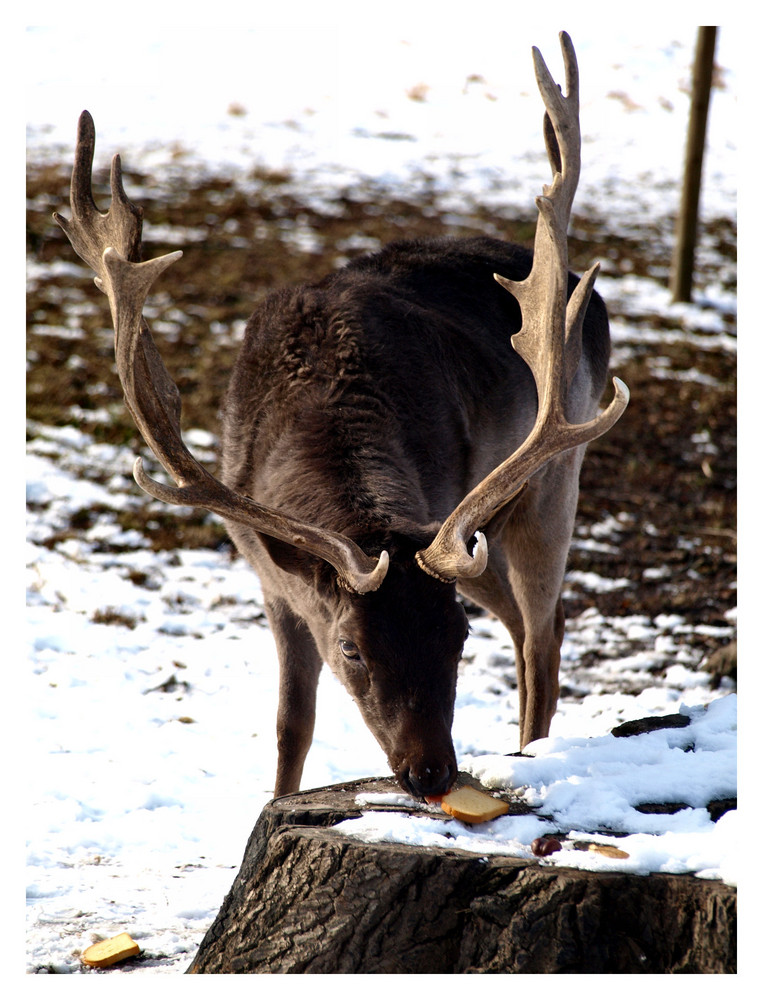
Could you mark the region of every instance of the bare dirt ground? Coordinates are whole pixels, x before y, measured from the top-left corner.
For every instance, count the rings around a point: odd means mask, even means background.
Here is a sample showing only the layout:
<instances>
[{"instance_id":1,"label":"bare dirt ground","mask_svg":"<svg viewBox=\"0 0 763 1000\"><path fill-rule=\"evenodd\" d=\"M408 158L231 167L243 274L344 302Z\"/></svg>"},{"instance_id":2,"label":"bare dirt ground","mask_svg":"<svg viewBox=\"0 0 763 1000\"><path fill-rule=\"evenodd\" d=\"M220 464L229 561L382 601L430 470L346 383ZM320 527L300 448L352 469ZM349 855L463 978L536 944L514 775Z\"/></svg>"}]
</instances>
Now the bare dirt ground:
<instances>
[{"instance_id":1,"label":"bare dirt ground","mask_svg":"<svg viewBox=\"0 0 763 1000\"><path fill-rule=\"evenodd\" d=\"M714 323L689 330L681 314L624 304L628 296L607 298L617 346L613 368L631 389L631 405L613 431L590 447L580 483L579 538L595 538L597 525L617 519L605 546L574 546L569 570L631 580L632 586L605 592L580 592L567 601L569 617L595 604L604 615L676 613L693 625L729 625L724 615L736 605L736 354L727 344L736 334L735 307L702 302L705 286L721 291L721 301L734 302L736 271L736 223L722 218L705 226L696 282L698 311ZM285 175L256 171L243 184L182 169L163 187L133 171L127 178L128 192L145 207L147 257L181 247L185 256L164 274L150 317L160 350L183 395L184 426L218 432L217 411L244 322L258 299L275 286L318 278L350 258L395 238L486 233L530 244L535 221L499 217L477 204L457 213L443 206L434 186L422 175L418 189L402 195L369 182L317 197ZM69 165L28 168L28 414L32 436L37 425L76 426L102 442L142 444L122 403L116 379L107 304L51 219L52 210L68 214ZM644 279L664 288L670 263L670 232L663 221L635 220L625 233L608 231L601 220L577 215L570 250L572 266L581 271L597 258L608 281ZM225 545L223 526L202 512L182 516L168 507L163 517L142 521L140 511L124 510L122 528L138 527L156 548ZM91 508L61 531L76 534L100 516ZM709 654L719 642L698 632L693 639ZM106 208L105 175L98 175L97 202Z\"/></svg>"}]
</instances>

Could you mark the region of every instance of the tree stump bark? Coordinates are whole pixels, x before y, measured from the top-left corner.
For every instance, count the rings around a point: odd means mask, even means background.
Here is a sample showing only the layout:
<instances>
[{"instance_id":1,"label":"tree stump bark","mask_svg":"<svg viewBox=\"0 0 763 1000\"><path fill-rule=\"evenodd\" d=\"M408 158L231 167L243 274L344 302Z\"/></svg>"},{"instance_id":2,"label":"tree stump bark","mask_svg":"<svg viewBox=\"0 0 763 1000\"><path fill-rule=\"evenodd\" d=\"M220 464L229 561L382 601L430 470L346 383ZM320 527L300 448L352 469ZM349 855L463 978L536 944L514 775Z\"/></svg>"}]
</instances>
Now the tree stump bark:
<instances>
[{"instance_id":1,"label":"tree stump bark","mask_svg":"<svg viewBox=\"0 0 763 1000\"><path fill-rule=\"evenodd\" d=\"M358 793L399 791L392 779L370 779L284 796L267 804L249 840L240 871L188 971L195 974L368 973L732 973L736 971L736 889L725 884L684 875L601 873L540 866L536 861L396 844L367 844L332 830L333 823L362 814L354 799ZM401 809L397 806L373 805L366 809Z\"/></svg>"}]
</instances>

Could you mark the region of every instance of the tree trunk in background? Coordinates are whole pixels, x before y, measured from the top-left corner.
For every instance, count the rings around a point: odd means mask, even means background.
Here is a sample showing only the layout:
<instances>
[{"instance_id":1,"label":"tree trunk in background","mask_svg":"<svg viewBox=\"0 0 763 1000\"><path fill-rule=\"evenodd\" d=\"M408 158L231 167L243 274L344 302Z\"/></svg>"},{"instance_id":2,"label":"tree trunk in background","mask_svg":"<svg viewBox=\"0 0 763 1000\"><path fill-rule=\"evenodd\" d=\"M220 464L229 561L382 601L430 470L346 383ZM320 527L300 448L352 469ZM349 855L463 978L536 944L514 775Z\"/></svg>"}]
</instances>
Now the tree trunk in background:
<instances>
[{"instance_id":1,"label":"tree trunk in background","mask_svg":"<svg viewBox=\"0 0 763 1000\"><path fill-rule=\"evenodd\" d=\"M195 974L363 973L732 973L736 971L736 890L726 884L687 876L599 873L541 866L537 861L388 843L366 844L330 829L335 822L361 814L354 797L361 792L399 792L392 779L373 779L285 796L266 805L249 840L239 874L188 971ZM414 809L375 805L367 809L418 812ZM526 805L512 803L513 812L528 812Z\"/></svg>"},{"instance_id":2,"label":"tree trunk in background","mask_svg":"<svg viewBox=\"0 0 763 1000\"><path fill-rule=\"evenodd\" d=\"M670 283L673 302L687 302L691 301L701 182L707 122L712 84L717 28L713 26L700 26L698 32L693 73L691 106L687 138L682 196L677 225Z\"/></svg>"}]
</instances>

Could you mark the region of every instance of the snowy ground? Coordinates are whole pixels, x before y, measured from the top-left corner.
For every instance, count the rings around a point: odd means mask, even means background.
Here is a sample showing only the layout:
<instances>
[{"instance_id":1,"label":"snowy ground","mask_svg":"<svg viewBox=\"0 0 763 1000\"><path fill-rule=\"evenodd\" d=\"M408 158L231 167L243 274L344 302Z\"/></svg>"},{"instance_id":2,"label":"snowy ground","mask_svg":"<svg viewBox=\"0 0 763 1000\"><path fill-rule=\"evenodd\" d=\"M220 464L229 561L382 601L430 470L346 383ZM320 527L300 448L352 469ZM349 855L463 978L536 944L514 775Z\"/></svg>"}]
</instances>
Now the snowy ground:
<instances>
[{"instance_id":1,"label":"snowy ground","mask_svg":"<svg viewBox=\"0 0 763 1000\"><path fill-rule=\"evenodd\" d=\"M255 577L242 561L209 550L154 554L140 533L120 531L110 513L122 505L156 503L130 487L133 452L97 443L75 428L34 427L27 462L27 661L24 762L27 911L26 965L29 972L82 973L78 955L93 939L128 931L142 947L144 959L100 975L183 972L229 887L258 813L273 792L277 667ZM145 166L172 158L156 139L170 134L203 161L288 163L325 191L337 173L405 178L413 164L451 164L457 148L480 196L530 202L547 170L538 155L538 105L530 72L529 44L537 43L558 73L556 32L545 25L504 35L464 32L456 48L452 31L429 37L388 32L343 59L315 59L316 34L301 36L303 75L283 68L296 39L227 33L230 73L206 76L205 101L192 103L166 83L198 68L198 36L141 32L142 78L128 87L108 62L84 69L85 32L31 32L26 49L39 68L28 89L29 156L56 159L71 145L78 113L88 106L106 140L98 155L139 149ZM460 764L497 787L507 782L572 835L609 828L630 856L626 863L559 853L543 863L694 873L735 883L739 869L736 812L712 824L703 803L736 794L736 696L727 688L714 689L683 637L691 627L677 616L603 618L593 609L570 622L563 650L563 698L549 738L532 748L532 761L502 757L517 749L517 705L510 640L501 627L487 618L474 620L460 679L454 734ZM602 42L601 28L570 26L583 72L586 161L581 199L591 206L606 189L608 209L625 221L631 211L664 213L666 191L673 197L680 171L693 26L627 26ZM317 729L303 787L389 773L386 761L345 693L328 673L321 682ZM736 169L734 34L721 29L719 55L726 87L713 95L706 209L735 215ZM480 832L461 827L459 847L524 855L543 823L505 819ZM606 734L621 721L681 711L692 719L688 728L620 741ZM97 504L104 515L78 538L49 544L59 525ZM663 292L643 280L601 292L649 298L654 309L671 309ZM387 830L388 836L435 842L440 829L428 821ZM688 807L672 816L639 814L633 807L643 801L683 801ZM615 543L617 524L608 522L577 545ZM628 579L568 581L587 590L630 586ZM735 609L729 609L728 627L715 630L719 641L735 635ZM521 187L497 190L496 176L520 177ZM201 456L211 442L200 432L188 437ZM599 653L595 668L579 662L594 647ZM426 88L426 100L411 99L416 86Z\"/></svg>"},{"instance_id":2,"label":"snowy ground","mask_svg":"<svg viewBox=\"0 0 763 1000\"><path fill-rule=\"evenodd\" d=\"M156 962L139 968L181 972L228 889L259 810L272 794L277 686L274 650L262 614L257 580L244 563L214 552L151 553L140 536L116 535L107 518L80 539L48 549L44 543L70 505L144 503L141 497L125 499L124 486L133 454L93 445L75 434L49 432L37 439L28 463L28 495L40 514L30 519L27 569L31 728L27 767L29 968L79 972L77 953L96 934L108 936L127 929ZM495 820L494 849L527 856L532 839L546 829L629 831L627 870L692 871L736 881L735 813L713 825L704 802L736 794L735 695L710 689L709 679L681 648L682 622L675 617L603 619L594 610L572 621L565 641L563 683L591 693L562 701L550 738L534 747L535 762L494 757L517 749L517 706L511 646L502 628L488 618L474 620L460 682L454 734L460 764L497 788L505 780L554 817L549 821ZM305 773L304 788L388 772L386 761L341 687L326 673L321 683L317 733ZM622 741L606 734L621 721L678 711L690 714L692 726ZM632 807L645 801L684 801L691 807L673 816L647 816ZM575 669L580 653L595 646L601 655L594 670ZM427 842L433 829L416 830L412 820L402 836ZM586 864L583 858L557 855L546 863ZM106 488L87 479L100 471L112 477ZM627 586L627 581L601 581L599 585ZM457 846L468 846L465 826Z\"/></svg>"}]
</instances>

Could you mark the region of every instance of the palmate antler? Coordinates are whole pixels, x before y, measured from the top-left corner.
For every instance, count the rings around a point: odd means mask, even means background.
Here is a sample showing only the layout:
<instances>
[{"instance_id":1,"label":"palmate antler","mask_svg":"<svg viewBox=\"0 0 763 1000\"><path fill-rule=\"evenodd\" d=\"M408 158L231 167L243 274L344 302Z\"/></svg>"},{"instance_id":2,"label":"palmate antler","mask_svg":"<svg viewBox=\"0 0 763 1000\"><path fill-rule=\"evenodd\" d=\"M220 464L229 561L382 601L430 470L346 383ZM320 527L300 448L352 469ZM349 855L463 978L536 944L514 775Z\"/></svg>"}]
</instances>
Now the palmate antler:
<instances>
[{"instance_id":1,"label":"palmate antler","mask_svg":"<svg viewBox=\"0 0 763 1000\"><path fill-rule=\"evenodd\" d=\"M629 401L629 392L623 381L614 377L615 396L607 408L590 422L570 425L565 416L565 401L581 356L583 322L599 265L587 270L567 302L568 274L567 229L580 171L579 87L577 60L569 35L560 33L565 68L567 96L563 96L553 80L537 47L533 49L536 78L546 109L545 127L548 153L554 176L536 202L539 212L531 274L523 281L512 281L495 274L495 279L519 301L522 314L522 328L512 336L512 346L531 368L538 394L538 413L532 432L517 450L482 481L461 502L444 523L430 547L417 553L417 562L426 572L445 581L478 576L485 570L488 555L486 539L479 531L549 460L567 450L589 442L607 432L621 416ZM476 534L473 555L467 546Z\"/></svg>"},{"instance_id":2,"label":"palmate antler","mask_svg":"<svg viewBox=\"0 0 763 1000\"><path fill-rule=\"evenodd\" d=\"M183 444L180 428L181 397L160 357L142 313L148 292L158 275L183 254L179 251L140 264L142 211L127 199L122 184L121 163L118 155L112 160L111 177L112 204L108 213L100 213L93 200L91 182L95 135L93 119L86 110L80 117L71 186L71 221L53 214L79 256L96 272L96 285L108 295L115 333L116 365L128 407L143 438L176 484L175 488L155 481L144 471L141 458L135 460L134 475L137 482L150 496L168 503L204 508L291 544L333 565L343 585L358 594L378 589L388 568L388 554L383 551L378 560L369 557L348 537L303 522L232 491L203 468Z\"/></svg>"}]
</instances>

